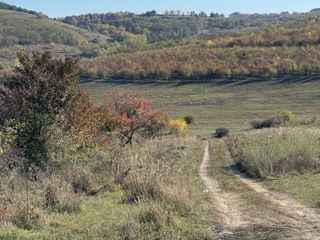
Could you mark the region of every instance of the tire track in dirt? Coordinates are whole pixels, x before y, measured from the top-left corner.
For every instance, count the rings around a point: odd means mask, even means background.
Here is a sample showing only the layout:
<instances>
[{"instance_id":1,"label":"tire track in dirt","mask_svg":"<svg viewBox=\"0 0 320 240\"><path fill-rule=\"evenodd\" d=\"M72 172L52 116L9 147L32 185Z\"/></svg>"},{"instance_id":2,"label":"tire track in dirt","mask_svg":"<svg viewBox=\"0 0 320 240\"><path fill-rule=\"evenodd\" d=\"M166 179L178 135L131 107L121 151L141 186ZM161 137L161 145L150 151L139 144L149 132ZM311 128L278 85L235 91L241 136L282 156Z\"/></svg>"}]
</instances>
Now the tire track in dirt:
<instances>
[{"instance_id":1,"label":"tire track in dirt","mask_svg":"<svg viewBox=\"0 0 320 240\"><path fill-rule=\"evenodd\" d=\"M204 140L205 146L205 150L202 163L201 164L199 172L200 176L205 184L209 193L210 198L211 202L215 208L217 210L222 222L221 222L224 232L229 232L233 229L241 227L247 224L241 217L241 211L238 207L237 201L238 203L239 199L236 194L229 193L222 190L219 183L216 179L211 178L208 170L210 157L209 156L209 142Z\"/></svg>"},{"instance_id":2,"label":"tire track in dirt","mask_svg":"<svg viewBox=\"0 0 320 240\"><path fill-rule=\"evenodd\" d=\"M257 193L261 194L270 202L276 205L278 205L281 212L280 214L284 215L290 221L291 225L296 226L297 229L301 230L306 237L315 240L320 240L320 216L314 209L306 207L290 197L284 194L276 192L270 191L265 188L260 184L256 181L247 177L235 169L231 167L234 163L231 154L230 149L226 141L221 141L224 145L227 159L229 163L229 168L237 178L251 189Z\"/></svg>"}]
</instances>

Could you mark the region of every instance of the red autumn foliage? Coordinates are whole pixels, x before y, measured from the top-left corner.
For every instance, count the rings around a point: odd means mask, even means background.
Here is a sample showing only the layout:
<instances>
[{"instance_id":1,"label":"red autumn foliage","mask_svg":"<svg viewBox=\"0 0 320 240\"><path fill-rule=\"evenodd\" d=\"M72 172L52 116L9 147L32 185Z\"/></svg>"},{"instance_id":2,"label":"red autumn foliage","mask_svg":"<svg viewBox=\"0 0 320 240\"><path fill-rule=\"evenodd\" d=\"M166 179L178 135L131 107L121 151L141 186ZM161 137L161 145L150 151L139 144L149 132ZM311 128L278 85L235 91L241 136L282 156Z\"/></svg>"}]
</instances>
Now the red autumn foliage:
<instances>
[{"instance_id":1,"label":"red autumn foliage","mask_svg":"<svg viewBox=\"0 0 320 240\"><path fill-rule=\"evenodd\" d=\"M262 30L258 31L253 34L245 32L239 36L234 38L226 37L210 40L212 44L197 43L138 52L104 56L88 59L82 58L80 68L81 74L88 75L92 77L108 76L109 78L132 79L206 79L230 77L264 77L268 78L290 74L291 75L304 75L320 73L320 17L304 20L281 27L275 25L271 25Z\"/></svg>"},{"instance_id":2,"label":"red autumn foliage","mask_svg":"<svg viewBox=\"0 0 320 240\"><path fill-rule=\"evenodd\" d=\"M101 111L105 113L105 119L103 125L103 129L117 135L121 142L122 146L130 143L131 145L134 134L140 130L146 135L152 136L159 132L164 127L167 125L166 116L166 110L164 109L153 111L151 106L151 102L143 97L139 97L135 91L122 90L107 92L106 97L102 101Z\"/></svg>"},{"instance_id":3,"label":"red autumn foliage","mask_svg":"<svg viewBox=\"0 0 320 240\"><path fill-rule=\"evenodd\" d=\"M8 216L8 210L6 202L2 202L2 204L0 206L0 222L1 222L5 221Z\"/></svg>"},{"instance_id":4,"label":"red autumn foliage","mask_svg":"<svg viewBox=\"0 0 320 240\"><path fill-rule=\"evenodd\" d=\"M69 110L67 114L66 121L67 129L70 133L72 137L71 142L79 147L82 147L93 144L94 137L97 133L100 126L99 124L102 117L98 110L91 101L89 95L83 89L79 88L72 105L70 105Z\"/></svg>"}]
</instances>

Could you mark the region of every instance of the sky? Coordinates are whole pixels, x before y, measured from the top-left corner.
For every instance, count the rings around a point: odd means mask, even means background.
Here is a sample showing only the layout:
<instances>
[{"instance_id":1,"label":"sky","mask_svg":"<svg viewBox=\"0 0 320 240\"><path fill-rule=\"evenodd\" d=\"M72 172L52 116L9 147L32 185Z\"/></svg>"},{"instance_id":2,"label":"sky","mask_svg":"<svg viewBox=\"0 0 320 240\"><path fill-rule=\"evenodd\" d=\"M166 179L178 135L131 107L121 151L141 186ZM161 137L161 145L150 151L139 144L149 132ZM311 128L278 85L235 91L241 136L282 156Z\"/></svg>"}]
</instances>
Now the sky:
<instances>
[{"instance_id":1,"label":"sky","mask_svg":"<svg viewBox=\"0 0 320 240\"><path fill-rule=\"evenodd\" d=\"M207 13L214 12L222 13L226 15L237 11L243 13L280 13L284 11L293 12L307 12L314 8L320 8L320 0L3 0L4 2L32 10L42 12L50 17L62 17L90 13L103 13L110 12L127 11L135 13L142 13L148 11L155 10L159 13L163 13L167 10L179 10L186 13L192 11L199 12L203 11Z\"/></svg>"}]
</instances>

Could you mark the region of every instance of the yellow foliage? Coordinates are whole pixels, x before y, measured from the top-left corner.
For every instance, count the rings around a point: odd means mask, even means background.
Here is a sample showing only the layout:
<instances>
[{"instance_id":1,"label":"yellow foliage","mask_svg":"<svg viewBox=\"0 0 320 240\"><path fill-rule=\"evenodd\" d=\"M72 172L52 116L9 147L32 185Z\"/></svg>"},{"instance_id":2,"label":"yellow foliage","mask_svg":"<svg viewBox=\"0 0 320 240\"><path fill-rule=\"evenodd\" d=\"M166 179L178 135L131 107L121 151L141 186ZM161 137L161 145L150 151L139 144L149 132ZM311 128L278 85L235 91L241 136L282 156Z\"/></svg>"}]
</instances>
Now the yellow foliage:
<instances>
[{"instance_id":1,"label":"yellow foliage","mask_svg":"<svg viewBox=\"0 0 320 240\"><path fill-rule=\"evenodd\" d=\"M282 119L283 119L285 124L289 122L294 116L294 115L291 111L287 110L285 110L281 112Z\"/></svg>"},{"instance_id":2,"label":"yellow foliage","mask_svg":"<svg viewBox=\"0 0 320 240\"><path fill-rule=\"evenodd\" d=\"M208 40L207 42L206 40L206 45L210 46L211 44L212 46L213 42L212 40Z\"/></svg>"},{"instance_id":3,"label":"yellow foliage","mask_svg":"<svg viewBox=\"0 0 320 240\"><path fill-rule=\"evenodd\" d=\"M82 43L83 46L88 46L89 44L88 40L84 40Z\"/></svg>"},{"instance_id":4,"label":"yellow foliage","mask_svg":"<svg viewBox=\"0 0 320 240\"><path fill-rule=\"evenodd\" d=\"M0 144L2 144L3 136L3 135L0 131ZM4 151L1 145L0 146L0 154L3 154L4 152Z\"/></svg>"},{"instance_id":5,"label":"yellow foliage","mask_svg":"<svg viewBox=\"0 0 320 240\"><path fill-rule=\"evenodd\" d=\"M114 187L114 191L117 192L119 192L121 190L121 186L119 185L118 185Z\"/></svg>"},{"instance_id":6,"label":"yellow foliage","mask_svg":"<svg viewBox=\"0 0 320 240\"><path fill-rule=\"evenodd\" d=\"M21 64L18 58L16 60L15 58L14 67L20 67L21 65Z\"/></svg>"},{"instance_id":7,"label":"yellow foliage","mask_svg":"<svg viewBox=\"0 0 320 240\"><path fill-rule=\"evenodd\" d=\"M309 39L312 38L312 33L311 32L307 32L306 34Z\"/></svg>"},{"instance_id":8,"label":"yellow foliage","mask_svg":"<svg viewBox=\"0 0 320 240\"><path fill-rule=\"evenodd\" d=\"M185 137L187 134L187 124L184 119L180 119L176 120L169 120L169 125L171 132L178 135L179 136Z\"/></svg>"}]
</instances>

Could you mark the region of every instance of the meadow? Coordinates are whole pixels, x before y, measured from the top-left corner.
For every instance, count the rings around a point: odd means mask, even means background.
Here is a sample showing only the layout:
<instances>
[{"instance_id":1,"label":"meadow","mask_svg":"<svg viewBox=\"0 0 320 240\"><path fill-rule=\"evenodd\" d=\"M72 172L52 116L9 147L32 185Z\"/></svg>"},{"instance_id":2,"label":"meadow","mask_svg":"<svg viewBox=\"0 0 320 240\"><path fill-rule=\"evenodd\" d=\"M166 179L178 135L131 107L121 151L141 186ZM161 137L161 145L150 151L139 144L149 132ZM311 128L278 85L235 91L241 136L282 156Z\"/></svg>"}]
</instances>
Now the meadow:
<instances>
[{"instance_id":1,"label":"meadow","mask_svg":"<svg viewBox=\"0 0 320 240\"><path fill-rule=\"evenodd\" d=\"M211 137L216 128L223 127L230 129L230 133L233 134L251 128L250 122L254 120L259 120L277 116L282 110L291 110L295 116L291 124L298 125L302 122L307 122L313 117L319 115L320 95L318 89L320 89L320 76L293 77L285 77L274 79L253 78L237 79L226 79L199 81L178 81L170 82L162 81L146 83L141 83L133 81L124 81L81 79L81 83L96 104L99 104L101 99L105 94L107 90L115 90L121 88L136 90L141 95L152 101L155 108L159 108L166 107L170 119L179 119L191 114L195 119L195 123L189 126L189 135L198 135L205 138Z\"/></svg>"}]
</instances>

